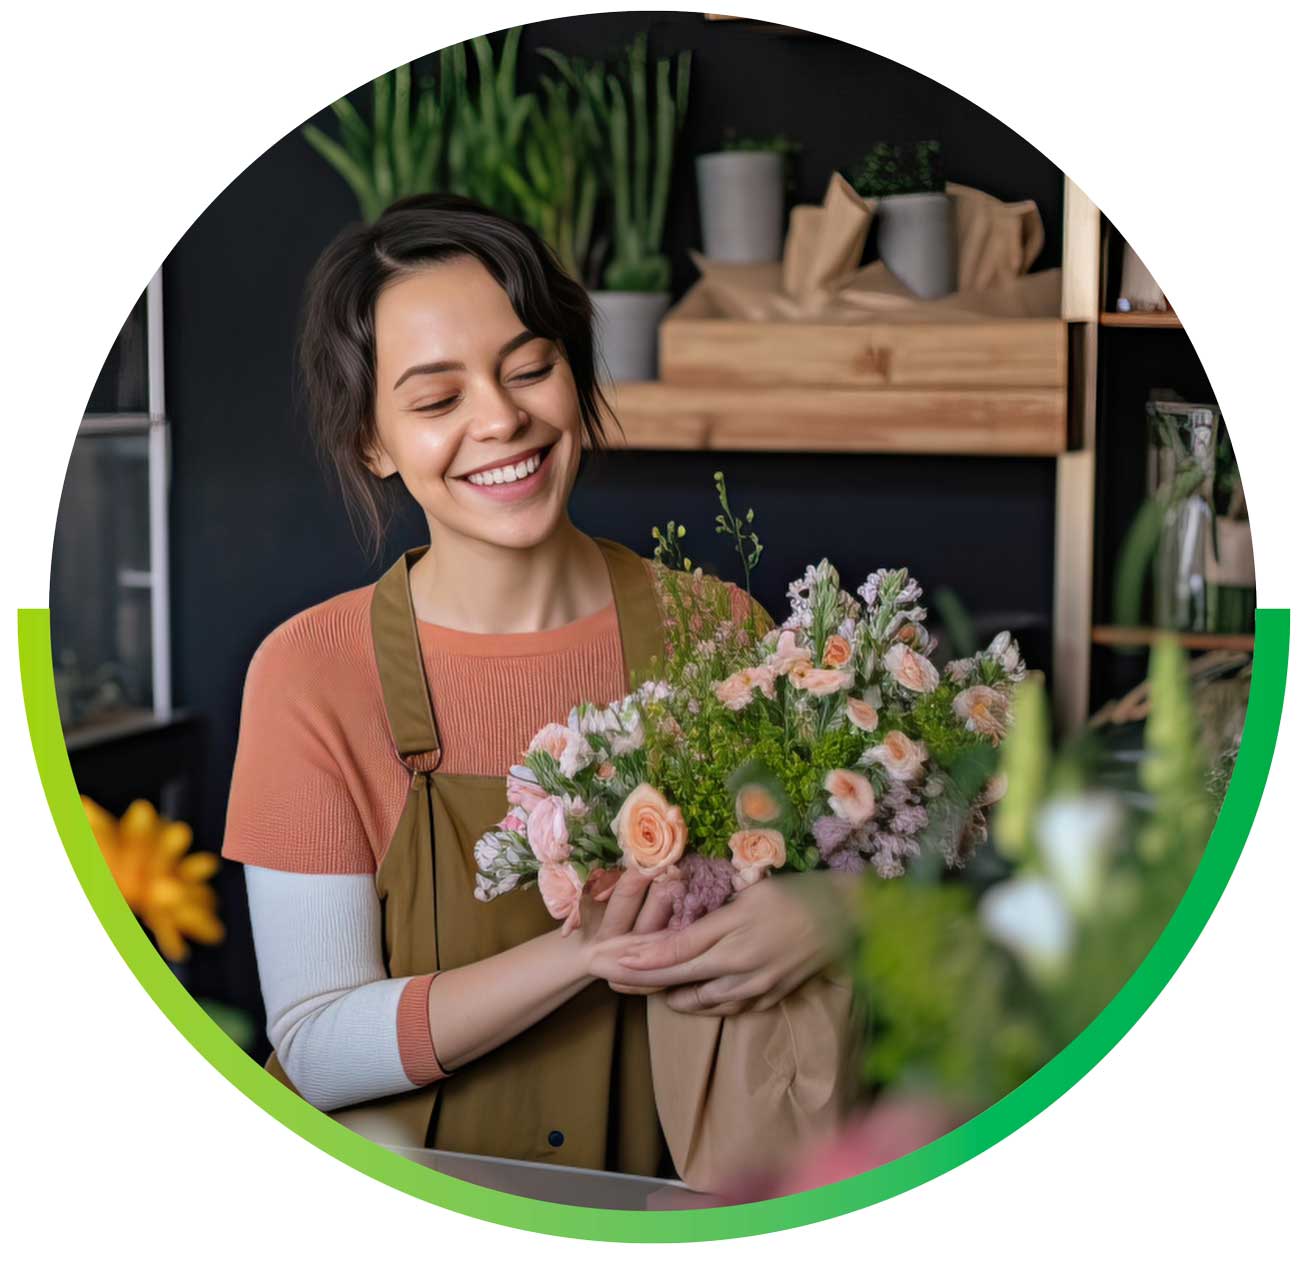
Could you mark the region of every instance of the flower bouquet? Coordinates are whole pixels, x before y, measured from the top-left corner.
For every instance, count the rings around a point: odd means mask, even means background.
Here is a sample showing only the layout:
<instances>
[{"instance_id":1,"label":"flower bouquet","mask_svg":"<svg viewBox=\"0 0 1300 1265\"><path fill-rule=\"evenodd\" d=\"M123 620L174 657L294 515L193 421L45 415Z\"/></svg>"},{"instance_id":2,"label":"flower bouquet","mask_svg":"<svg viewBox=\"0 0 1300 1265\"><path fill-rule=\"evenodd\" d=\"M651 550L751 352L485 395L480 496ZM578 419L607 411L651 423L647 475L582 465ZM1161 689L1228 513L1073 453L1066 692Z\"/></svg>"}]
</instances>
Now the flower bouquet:
<instances>
[{"instance_id":1,"label":"flower bouquet","mask_svg":"<svg viewBox=\"0 0 1300 1265\"><path fill-rule=\"evenodd\" d=\"M877 570L851 595L825 559L789 586L790 613L777 628L752 601L738 618L729 588L680 556L681 528L670 522L667 534L656 529L654 571L667 637L654 676L612 704L584 702L537 734L508 778L506 817L476 843L476 896L483 901L535 881L548 910L570 930L579 924L583 890L602 896L625 865L672 885L672 928L685 926L775 870L820 867L897 877L923 855L957 867L986 836L985 810L1004 789L991 774L995 748L1011 723L1011 689L1026 673L1018 648L1005 631L979 654L936 669L920 585L903 570ZM747 578L762 548L752 530L752 510L742 521L731 515L721 477L716 475L723 508L718 527L735 537Z\"/></svg>"}]
</instances>

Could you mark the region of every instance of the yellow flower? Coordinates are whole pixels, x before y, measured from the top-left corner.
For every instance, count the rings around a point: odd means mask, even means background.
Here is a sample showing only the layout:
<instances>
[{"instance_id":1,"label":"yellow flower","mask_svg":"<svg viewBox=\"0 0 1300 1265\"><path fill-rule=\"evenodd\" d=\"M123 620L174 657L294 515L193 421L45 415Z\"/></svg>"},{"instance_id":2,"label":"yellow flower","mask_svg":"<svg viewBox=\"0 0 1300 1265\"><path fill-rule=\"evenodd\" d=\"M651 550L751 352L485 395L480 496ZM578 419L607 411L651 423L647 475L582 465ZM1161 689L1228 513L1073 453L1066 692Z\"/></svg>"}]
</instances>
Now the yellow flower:
<instances>
[{"instance_id":1,"label":"yellow flower","mask_svg":"<svg viewBox=\"0 0 1300 1265\"><path fill-rule=\"evenodd\" d=\"M131 909L150 930L161 953L172 961L183 961L188 955L187 940L213 945L224 939L225 929L216 914L217 896L208 881L216 872L220 861L213 852L188 853L194 836L187 824L162 818L148 801L138 799L129 806L120 821L86 796L80 797L97 842L113 878Z\"/></svg>"}]
</instances>

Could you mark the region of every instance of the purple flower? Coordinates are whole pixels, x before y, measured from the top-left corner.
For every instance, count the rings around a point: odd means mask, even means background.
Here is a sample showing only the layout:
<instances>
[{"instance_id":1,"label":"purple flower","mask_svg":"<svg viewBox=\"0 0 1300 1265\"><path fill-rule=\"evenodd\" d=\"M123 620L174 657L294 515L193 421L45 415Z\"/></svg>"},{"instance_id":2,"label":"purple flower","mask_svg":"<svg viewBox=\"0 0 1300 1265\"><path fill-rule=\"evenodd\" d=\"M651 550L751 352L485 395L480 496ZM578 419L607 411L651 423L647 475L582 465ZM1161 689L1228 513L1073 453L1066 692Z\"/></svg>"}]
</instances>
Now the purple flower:
<instances>
[{"instance_id":1,"label":"purple flower","mask_svg":"<svg viewBox=\"0 0 1300 1265\"><path fill-rule=\"evenodd\" d=\"M923 806L910 804L897 809L894 814L891 826L894 833L907 836L914 835L925 829L929 822L929 815Z\"/></svg>"},{"instance_id":2,"label":"purple flower","mask_svg":"<svg viewBox=\"0 0 1300 1265\"><path fill-rule=\"evenodd\" d=\"M862 874L866 868L866 861L861 852L853 848L845 847L839 849L830 856L828 863L829 868L841 872L851 874Z\"/></svg>"},{"instance_id":3,"label":"purple flower","mask_svg":"<svg viewBox=\"0 0 1300 1265\"><path fill-rule=\"evenodd\" d=\"M691 852L682 857L677 866L679 878L670 883L673 909L668 925L671 930L682 930L700 917L720 907L732 894L732 878L735 872L730 860L707 857Z\"/></svg>"},{"instance_id":4,"label":"purple flower","mask_svg":"<svg viewBox=\"0 0 1300 1265\"><path fill-rule=\"evenodd\" d=\"M843 848L844 843L854 828L852 823L833 815L819 817L813 824L812 833L823 861L830 863L832 856Z\"/></svg>"}]
</instances>

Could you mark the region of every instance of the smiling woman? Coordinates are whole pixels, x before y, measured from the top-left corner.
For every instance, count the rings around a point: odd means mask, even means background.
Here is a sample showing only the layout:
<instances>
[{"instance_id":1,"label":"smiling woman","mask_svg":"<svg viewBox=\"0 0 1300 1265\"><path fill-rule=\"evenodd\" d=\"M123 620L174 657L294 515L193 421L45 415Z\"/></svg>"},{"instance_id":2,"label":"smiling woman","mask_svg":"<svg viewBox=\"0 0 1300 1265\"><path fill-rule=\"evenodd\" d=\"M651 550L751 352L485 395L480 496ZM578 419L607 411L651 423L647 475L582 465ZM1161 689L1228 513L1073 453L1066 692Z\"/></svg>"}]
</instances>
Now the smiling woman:
<instances>
[{"instance_id":1,"label":"smiling woman","mask_svg":"<svg viewBox=\"0 0 1300 1265\"><path fill-rule=\"evenodd\" d=\"M594 377L590 300L531 230L463 198L433 194L399 202L372 225L349 228L325 251L310 280L299 353L316 439L373 548L381 541L389 494L410 495L425 514L430 542L407 550L378 583L340 594L291 618L264 638L247 673L223 855L244 863L258 966L274 1053L269 1069L319 1107L382 1142L648 1174L672 1171L656 1111L644 997L606 987L615 938L662 930L670 913L666 890L634 869L582 896L581 930L570 936L556 929L537 893L518 891L486 906L474 899L474 841L506 812L506 772L542 725L581 699L619 699L665 645L653 567L621 546L587 537L572 524L567 507L585 444L601 445L604 403ZM826 964L835 938L824 917L793 895L743 916L764 926L717 959L729 1006L770 994L772 977L795 987ZM736 618L748 615L744 594L730 589Z\"/></svg>"}]
</instances>

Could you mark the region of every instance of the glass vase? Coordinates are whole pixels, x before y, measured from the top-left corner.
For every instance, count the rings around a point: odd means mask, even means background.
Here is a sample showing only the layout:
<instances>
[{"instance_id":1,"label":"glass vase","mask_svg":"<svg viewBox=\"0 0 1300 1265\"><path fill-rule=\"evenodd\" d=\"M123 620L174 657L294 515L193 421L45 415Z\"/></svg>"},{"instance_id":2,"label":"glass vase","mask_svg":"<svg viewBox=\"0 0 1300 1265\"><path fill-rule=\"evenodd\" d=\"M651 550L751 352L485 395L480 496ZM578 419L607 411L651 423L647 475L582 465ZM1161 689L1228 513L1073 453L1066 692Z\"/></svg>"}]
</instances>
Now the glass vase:
<instances>
[{"instance_id":1,"label":"glass vase","mask_svg":"<svg viewBox=\"0 0 1300 1265\"><path fill-rule=\"evenodd\" d=\"M1153 494L1163 506L1162 524L1154 560L1154 621L1157 627L1183 632L1215 632L1216 606L1209 577L1214 555L1215 512L1213 498L1220 413L1216 406L1153 401L1147 405L1150 445L1150 475Z\"/></svg>"}]
</instances>

